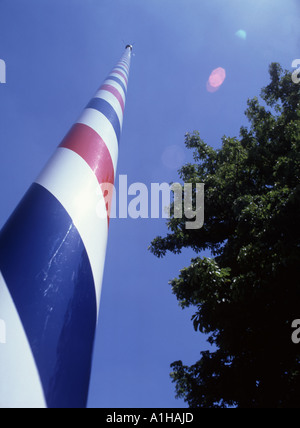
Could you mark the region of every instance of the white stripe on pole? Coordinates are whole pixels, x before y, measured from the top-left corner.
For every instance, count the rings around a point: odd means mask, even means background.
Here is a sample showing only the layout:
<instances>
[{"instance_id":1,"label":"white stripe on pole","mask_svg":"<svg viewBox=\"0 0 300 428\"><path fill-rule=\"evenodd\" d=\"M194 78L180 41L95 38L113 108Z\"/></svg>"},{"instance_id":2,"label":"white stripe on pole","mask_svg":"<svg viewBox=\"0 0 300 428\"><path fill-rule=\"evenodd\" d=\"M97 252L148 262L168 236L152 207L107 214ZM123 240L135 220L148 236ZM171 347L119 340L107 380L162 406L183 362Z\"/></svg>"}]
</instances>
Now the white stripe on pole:
<instances>
[{"instance_id":1,"label":"white stripe on pole","mask_svg":"<svg viewBox=\"0 0 300 428\"><path fill-rule=\"evenodd\" d=\"M109 79L109 77L108 77L103 84L104 85L106 84L112 86L116 89L117 89L121 96L123 100L123 101L125 105L126 97L126 96L123 89L119 83L114 80Z\"/></svg>"},{"instance_id":2,"label":"white stripe on pole","mask_svg":"<svg viewBox=\"0 0 300 428\"><path fill-rule=\"evenodd\" d=\"M117 137L114 129L111 123L104 114L95 109L87 108L77 122L88 126L94 130L102 139L105 143L110 153L112 161L114 168L114 174L116 174L118 155L119 150Z\"/></svg>"},{"instance_id":3,"label":"white stripe on pole","mask_svg":"<svg viewBox=\"0 0 300 428\"><path fill-rule=\"evenodd\" d=\"M104 100L106 101L112 106L116 113L118 117L120 124L120 125L122 129L123 117L123 112L120 104L116 97L110 92L104 89L103 89L101 90L100 90L96 93L95 98L99 98Z\"/></svg>"},{"instance_id":4,"label":"white stripe on pole","mask_svg":"<svg viewBox=\"0 0 300 428\"><path fill-rule=\"evenodd\" d=\"M0 273L0 292L1 310L0 317L5 327L5 343L0 344L1 363L0 368L0 408L46 408L46 404L38 372L27 337L15 306L1 272Z\"/></svg>"},{"instance_id":5,"label":"white stripe on pole","mask_svg":"<svg viewBox=\"0 0 300 428\"><path fill-rule=\"evenodd\" d=\"M95 285L95 290L97 301L97 310L99 311L100 300L108 233L108 221L105 201L102 190L94 173L86 162L77 154L71 150L64 148L59 148L36 181L54 195L68 212L84 243L92 268Z\"/></svg>"},{"instance_id":6,"label":"white stripe on pole","mask_svg":"<svg viewBox=\"0 0 300 428\"><path fill-rule=\"evenodd\" d=\"M111 72L109 76L112 76L118 78L124 85L126 89L127 85L127 84L124 78L120 74L113 71L114 72Z\"/></svg>"}]
</instances>

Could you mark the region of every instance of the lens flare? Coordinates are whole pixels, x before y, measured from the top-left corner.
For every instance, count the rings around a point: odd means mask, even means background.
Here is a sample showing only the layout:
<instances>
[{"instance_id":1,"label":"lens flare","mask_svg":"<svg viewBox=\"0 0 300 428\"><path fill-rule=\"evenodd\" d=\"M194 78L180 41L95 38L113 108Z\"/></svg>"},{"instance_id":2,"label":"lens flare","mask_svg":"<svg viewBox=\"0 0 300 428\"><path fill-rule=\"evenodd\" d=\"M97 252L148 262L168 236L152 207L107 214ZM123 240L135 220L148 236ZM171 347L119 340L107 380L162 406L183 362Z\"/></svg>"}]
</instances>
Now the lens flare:
<instances>
[{"instance_id":1,"label":"lens flare","mask_svg":"<svg viewBox=\"0 0 300 428\"><path fill-rule=\"evenodd\" d=\"M240 30L236 32L235 35L239 38L243 40L246 40L247 38L247 32L244 30Z\"/></svg>"},{"instance_id":2,"label":"lens flare","mask_svg":"<svg viewBox=\"0 0 300 428\"><path fill-rule=\"evenodd\" d=\"M220 67L214 70L213 70L210 76L206 86L208 91L212 93L217 91L222 85L224 82L226 78L226 71L224 68Z\"/></svg>"}]
</instances>

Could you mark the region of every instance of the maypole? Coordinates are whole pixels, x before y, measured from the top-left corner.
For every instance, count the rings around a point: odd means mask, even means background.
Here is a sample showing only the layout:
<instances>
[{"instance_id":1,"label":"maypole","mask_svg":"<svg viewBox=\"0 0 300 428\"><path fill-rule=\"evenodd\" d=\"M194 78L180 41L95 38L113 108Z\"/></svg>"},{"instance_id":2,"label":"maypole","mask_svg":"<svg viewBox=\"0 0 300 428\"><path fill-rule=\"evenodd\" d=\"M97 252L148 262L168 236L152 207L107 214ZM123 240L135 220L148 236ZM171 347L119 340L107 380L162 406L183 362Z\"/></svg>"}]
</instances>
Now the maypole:
<instances>
[{"instance_id":1,"label":"maypole","mask_svg":"<svg viewBox=\"0 0 300 428\"><path fill-rule=\"evenodd\" d=\"M25 196L0 233L0 327L2 331L0 343L0 407L82 408L86 406L91 366L94 339L99 307L109 223L110 192L105 191L106 186L114 183L118 157L118 148L122 126L132 47L128 44L122 57L60 145L52 158Z\"/></svg>"}]
</instances>

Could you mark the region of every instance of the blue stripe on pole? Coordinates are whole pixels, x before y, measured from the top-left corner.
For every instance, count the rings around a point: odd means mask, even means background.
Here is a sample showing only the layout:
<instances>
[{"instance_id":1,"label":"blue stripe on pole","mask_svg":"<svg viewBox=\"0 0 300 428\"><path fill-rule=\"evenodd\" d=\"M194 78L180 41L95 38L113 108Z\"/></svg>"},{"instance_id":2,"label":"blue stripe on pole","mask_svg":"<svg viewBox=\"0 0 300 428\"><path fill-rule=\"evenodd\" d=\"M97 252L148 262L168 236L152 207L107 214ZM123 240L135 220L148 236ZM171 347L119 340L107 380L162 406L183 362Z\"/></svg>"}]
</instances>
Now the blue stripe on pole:
<instances>
[{"instance_id":1,"label":"blue stripe on pole","mask_svg":"<svg viewBox=\"0 0 300 428\"><path fill-rule=\"evenodd\" d=\"M114 109L109 102L101 98L93 98L87 106L87 108L91 108L96 110L102 113L111 123L115 131L117 138L117 139L119 143L121 132L121 127L119 119Z\"/></svg>"},{"instance_id":2,"label":"blue stripe on pole","mask_svg":"<svg viewBox=\"0 0 300 428\"><path fill-rule=\"evenodd\" d=\"M40 185L34 183L0 234L0 267L20 317L33 353L43 387L47 405L51 408L80 408L86 406L91 366L91 361L97 315L95 290L93 277L87 254L80 236L67 212L54 196ZM30 393L30 384L27 391Z\"/></svg>"},{"instance_id":3,"label":"blue stripe on pole","mask_svg":"<svg viewBox=\"0 0 300 428\"><path fill-rule=\"evenodd\" d=\"M112 80L118 83L122 88L125 94L126 94L127 90L123 82L118 78L114 76L109 75L108 78L108 80Z\"/></svg>"},{"instance_id":4,"label":"blue stripe on pole","mask_svg":"<svg viewBox=\"0 0 300 428\"><path fill-rule=\"evenodd\" d=\"M116 69L120 69L125 74L127 78L129 77L129 73L128 72L125 68L125 67L119 65L115 66Z\"/></svg>"}]
</instances>

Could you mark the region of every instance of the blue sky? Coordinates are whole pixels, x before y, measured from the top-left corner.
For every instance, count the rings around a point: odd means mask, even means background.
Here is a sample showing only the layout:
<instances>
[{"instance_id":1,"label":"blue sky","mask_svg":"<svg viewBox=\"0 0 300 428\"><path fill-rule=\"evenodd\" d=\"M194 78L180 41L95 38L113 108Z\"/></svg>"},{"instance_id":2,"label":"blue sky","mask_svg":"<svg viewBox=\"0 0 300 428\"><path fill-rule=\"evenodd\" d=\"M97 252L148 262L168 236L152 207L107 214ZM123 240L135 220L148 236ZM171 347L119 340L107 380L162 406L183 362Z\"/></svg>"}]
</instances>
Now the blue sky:
<instances>
[{"instance_id":1,"label":"blue sky","mask_svg":"<svg viewBox=\"0 0 300 428\"><path fill-rule=\"evenodd\" d=\"M197 130L208 144L219 148L222 135L239 136L239 126L247 124L244 114L247 99L259 94L261 87L268 83L268 65L275 60L290 69L293 60L300 57L299 34L300 3L296 0L11 0L0 0L0 58L7 63L7 84L0 84L0 190L1 199L0 222L1 227L78 116L122 54L125 43L134 42L134 49L119 160L118 174L128 174L128 183L141 182L146 184L176 181L178 167L192 158L183 145L185 132ZM126 220L114 219L111 224L89 400L89 407L164 407L185 406L182 401L175 400L174 389L169 377L171 362L181 359L186 364L193 364L199 357L200 351L208 348L205 338L194 332L190 318L193 311L180 309L168 283L183 267L188 265L193 254L189 250L178 256L170 255L159 261L146 250L153 238L166 233L165 220ZM221 66L226 72L226 79L218 91L208 93L206 85L212 71Z\"/></svg>"}]
</instances>

